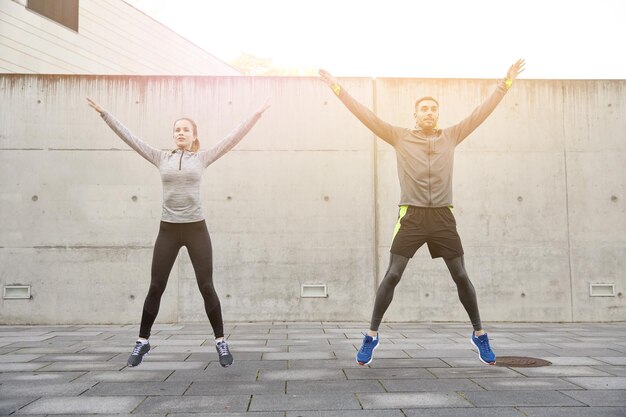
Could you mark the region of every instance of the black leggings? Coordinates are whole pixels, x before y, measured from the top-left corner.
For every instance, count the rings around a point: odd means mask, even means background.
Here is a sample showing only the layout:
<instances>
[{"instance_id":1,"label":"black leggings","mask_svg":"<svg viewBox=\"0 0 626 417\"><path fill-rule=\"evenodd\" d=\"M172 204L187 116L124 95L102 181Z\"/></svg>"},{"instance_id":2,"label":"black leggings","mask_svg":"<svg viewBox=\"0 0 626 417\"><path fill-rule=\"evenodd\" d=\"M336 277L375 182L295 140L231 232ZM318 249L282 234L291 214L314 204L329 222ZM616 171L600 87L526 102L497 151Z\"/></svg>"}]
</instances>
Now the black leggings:
<instances>
[{"instance_id":1,"label":"black leggings","mask_svg":"<svg viewBox=\"0 0 626 417\"><path fill-rule=\"evenodd\" d=\"M399 282L406 267L410 259L396 254L391 254L389 266L384 278L377 291L373 312L370 325L370 330L377 331L382 320L384 314L392 301L395 288ZM458 295L461 302L469 316L474 330L482 330L481 322L475 290L469 278L465 269L464 260L463 255L452 259L444 259L447 266L457 287Z\"/></svg>"},{"instance_id":2,"label":"black leggings","mask_svg":"<svg viewBox=\"0 0 626 417\"><path fill-rule=\"evenodd\" d=\"M213 285L212 276L212 247L205 221L189 223L170 223L161 221L159 233L155 243L152 262L151 279L150 287L144 304L139 336L147 339L150 335L151 329L159 310L161 297L165 290L169 275L179 251L183 245L187 248L195 273L199 288L204 300L205 310L213 329L215 339L224 336L220 302Z\"/></svg>"}]
</instances>

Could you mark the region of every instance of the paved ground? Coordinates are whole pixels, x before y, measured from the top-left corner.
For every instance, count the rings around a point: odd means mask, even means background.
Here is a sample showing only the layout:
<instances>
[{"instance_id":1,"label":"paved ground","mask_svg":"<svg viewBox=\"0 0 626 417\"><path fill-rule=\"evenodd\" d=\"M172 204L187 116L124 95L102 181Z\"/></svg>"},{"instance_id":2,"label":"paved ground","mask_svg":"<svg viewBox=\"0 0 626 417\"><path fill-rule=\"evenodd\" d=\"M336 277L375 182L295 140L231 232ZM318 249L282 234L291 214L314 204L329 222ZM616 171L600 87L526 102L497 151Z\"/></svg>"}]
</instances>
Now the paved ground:
<instances>
[{"instance_id":1,"label":"paved ground","mask_svg":"<svg viewBox=\"0 0 626 417\"><path fill-rule=\"evenodd\" d=\"M353 360L366 324L344 323L275 323L227 324L228 338L236 360L233 367L222 369L216 361L216 354L207 324L157 325L151 340L153 352L140 367L128 369L125 364L137 332L137 326L0 326L0 415L147 415L151 416L362 417L432 416L437 417L589 417L626 416L626 324L495 324L488 326L494 349L499 356L529 356L549 360L553 365L539 368L522 368L482 365L469 342L468 326L456 324L387 324L381 327L382 342L370 367L358 367Z\"/></svg>"}]
</instances>

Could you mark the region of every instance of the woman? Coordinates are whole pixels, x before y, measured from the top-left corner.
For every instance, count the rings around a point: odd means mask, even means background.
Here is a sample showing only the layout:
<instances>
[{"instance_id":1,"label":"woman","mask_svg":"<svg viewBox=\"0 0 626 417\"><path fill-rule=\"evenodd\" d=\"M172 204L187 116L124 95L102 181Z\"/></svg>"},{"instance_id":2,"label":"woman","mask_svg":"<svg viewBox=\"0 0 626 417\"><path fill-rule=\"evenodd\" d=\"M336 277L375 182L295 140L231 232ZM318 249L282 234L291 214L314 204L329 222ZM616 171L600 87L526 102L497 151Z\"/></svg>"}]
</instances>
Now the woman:
<instances>
[{"instance_id":1,"label":"woman","mask_svg":"<svg viewBox=\"0 0 626 417\"><path fill-rule=\"evenodd\" d=\"M150 350L149 338L152 326L158 313L161 297L165 289L170 272L180 248L186 246L195 272L199 288L204 300L205 310L213 330L221 366L226 367L233 363L233 359L224 336L220 302L212 283L212 252L211 243L201 207L200 196L200 187L202 174L205 168L232 149L250 130L269 106L269 101L265 102L255 113L210 150L199 151L200 145L197 133L197 126L191 119L183 118L176 120L173 127L173 138L176 148L172 151L165 151L151 147L133 134L108 112L88 97L88 104L97 111L114 132L133 149L160 170L163 187L163 208L159 232L155 243L152 262L150 289L145 300L138 339L127 362L128 366L133 367L141 364L143 358Z\"/></svg>"}]
</instances>

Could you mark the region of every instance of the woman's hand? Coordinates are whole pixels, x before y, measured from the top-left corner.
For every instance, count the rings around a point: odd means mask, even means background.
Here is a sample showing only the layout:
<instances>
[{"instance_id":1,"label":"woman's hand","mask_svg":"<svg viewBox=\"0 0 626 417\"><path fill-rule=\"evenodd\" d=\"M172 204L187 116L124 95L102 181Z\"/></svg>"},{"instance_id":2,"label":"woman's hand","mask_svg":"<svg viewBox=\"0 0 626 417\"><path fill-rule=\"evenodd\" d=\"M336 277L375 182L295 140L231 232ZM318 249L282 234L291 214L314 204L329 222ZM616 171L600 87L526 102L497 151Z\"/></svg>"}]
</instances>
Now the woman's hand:
<instances>
[{"instance_id":1,"label":"woman's hand","mask_svg":"<svg viewBox=\"0 0 626 417\"><path fill-rule=\"evenodd\" d=\"M94 101L88 97L86 98L89 106L90 106L99 113L102 114L104 111L105 110Z\"/></svg>"}]
</instances>

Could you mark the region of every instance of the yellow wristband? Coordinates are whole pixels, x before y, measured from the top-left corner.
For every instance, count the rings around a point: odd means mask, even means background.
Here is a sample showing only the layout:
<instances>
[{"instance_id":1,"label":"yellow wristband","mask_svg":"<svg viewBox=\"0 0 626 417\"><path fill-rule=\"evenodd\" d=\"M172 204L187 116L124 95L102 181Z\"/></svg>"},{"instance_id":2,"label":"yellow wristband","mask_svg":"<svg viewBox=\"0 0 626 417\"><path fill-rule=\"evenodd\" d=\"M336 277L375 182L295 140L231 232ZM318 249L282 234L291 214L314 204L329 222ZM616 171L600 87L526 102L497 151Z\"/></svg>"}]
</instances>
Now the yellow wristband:
<instances>
[{"instance_id":1,"label":"yellow wristband","mask_svg":"<svg viewBox=\"0 0 626 417\"><path fill-rule=\"evenodd\" d=\"M511 88L513 81L511 79L507 78L506 80L505 78L505 83L507 90Z\"/></svg>"},{"instance_id":2,"label":"yellow wristband","mask_svg":"<svg viewBox=\"0 0 626 417\"><path fill-rule=\"evenodd\" d=\"M341 88L339 84L333 84L331 87L331 88L336 95L339 96L340 92L341 92Z\"/></svg>"}]
</instances>

